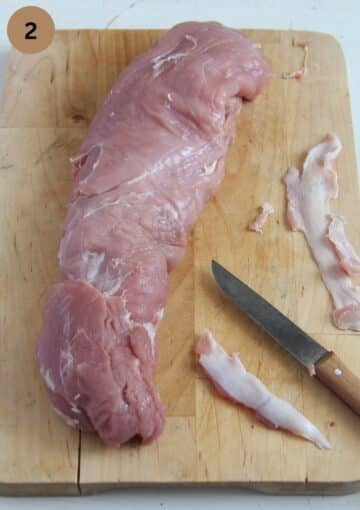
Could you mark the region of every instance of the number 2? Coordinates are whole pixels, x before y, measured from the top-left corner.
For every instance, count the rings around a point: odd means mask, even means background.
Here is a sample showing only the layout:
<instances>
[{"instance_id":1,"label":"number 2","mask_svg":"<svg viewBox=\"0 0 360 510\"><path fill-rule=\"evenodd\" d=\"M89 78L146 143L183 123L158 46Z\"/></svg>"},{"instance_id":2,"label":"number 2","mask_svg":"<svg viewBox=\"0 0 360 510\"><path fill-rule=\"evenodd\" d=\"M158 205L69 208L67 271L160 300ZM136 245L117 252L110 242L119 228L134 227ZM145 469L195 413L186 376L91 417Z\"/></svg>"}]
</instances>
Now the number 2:
<instances>
[{"instance_id":1,"label":"number 2","mask_svg":"<svg viewBox=\"0 0 360 510\"><path fill-rule=\"evenodd\" d=\"M37 39L37 35L31 35L36 31L37 27L36 23L32 22L27 22L25 25L25 27L30 27L30 29L25 35L25 39L33 39L31 40Z\"/></svg>"}]
</instances>

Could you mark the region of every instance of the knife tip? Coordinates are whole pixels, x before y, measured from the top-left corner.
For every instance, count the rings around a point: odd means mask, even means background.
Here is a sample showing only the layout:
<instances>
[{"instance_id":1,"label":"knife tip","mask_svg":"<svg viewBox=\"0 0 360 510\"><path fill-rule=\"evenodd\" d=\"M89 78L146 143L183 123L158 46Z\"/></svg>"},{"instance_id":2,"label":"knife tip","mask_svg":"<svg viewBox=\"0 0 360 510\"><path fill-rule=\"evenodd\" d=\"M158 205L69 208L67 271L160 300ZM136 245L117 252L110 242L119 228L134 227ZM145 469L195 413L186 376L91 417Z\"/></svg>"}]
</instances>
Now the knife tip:
<instances>
[{"instance_id":1,"label":"knife tip","mask_svg":"<svg viewBox=\"0 0 360 510\"><path fill-rule=\"evenodd\" d=\"M219 266L218 262L214 259L212 259L211 264L212 271L214 274L214 270L217 270L215 269L219 267Z\"/></svg>"},{"instance_id":2,"label":"knife tip","mask_svg":"<svg viewBox=\"0 0 360 510\"><path fill-rule=\"evenodd\" d=\"M211 263L212 273L215 279L220 286L221 288L221 279L226 275L227 271L221 264L214 259L213 258Z\"/></svg>"}]
</instances>

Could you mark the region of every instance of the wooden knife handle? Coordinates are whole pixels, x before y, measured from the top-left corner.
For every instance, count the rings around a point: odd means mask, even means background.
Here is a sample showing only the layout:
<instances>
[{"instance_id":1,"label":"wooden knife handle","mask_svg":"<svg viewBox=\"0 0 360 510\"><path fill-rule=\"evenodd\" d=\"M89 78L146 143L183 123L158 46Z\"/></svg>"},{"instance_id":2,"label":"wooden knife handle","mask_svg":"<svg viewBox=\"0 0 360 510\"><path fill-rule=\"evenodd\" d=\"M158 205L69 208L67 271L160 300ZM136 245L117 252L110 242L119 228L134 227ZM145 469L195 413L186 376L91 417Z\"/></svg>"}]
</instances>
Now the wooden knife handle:
<instances>
[{"instance_id":1,"label":"wooden knife handle","mask_svg":"<svg viewBox=\"0 0 360 510\"><path fill-rule=\"evenodd\" d=\"M349 405L354 412L360 415L360 379L348 369L344 363L332 352L322 358L315 366L315 370L317 378Z\"/></svg>"}]
</instances>

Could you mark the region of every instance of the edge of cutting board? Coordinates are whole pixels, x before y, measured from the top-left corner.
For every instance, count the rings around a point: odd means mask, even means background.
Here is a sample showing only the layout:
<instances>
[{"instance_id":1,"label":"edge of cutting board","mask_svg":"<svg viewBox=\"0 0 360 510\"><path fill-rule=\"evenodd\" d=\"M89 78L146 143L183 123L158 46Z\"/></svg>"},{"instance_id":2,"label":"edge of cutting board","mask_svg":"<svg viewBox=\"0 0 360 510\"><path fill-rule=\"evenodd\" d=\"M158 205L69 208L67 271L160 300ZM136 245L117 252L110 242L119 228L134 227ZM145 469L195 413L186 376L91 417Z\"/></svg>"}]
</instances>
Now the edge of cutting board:
<instances>
[{"instance_id":1,"label":"edge of cutting board","mask_svg":"<svg viewBox=\"0 0 360 510\"><path fill-rule=\"evenodd\" d=\"M76 496L80 495L80 490L76 483L58 483L54 482L48 483L41 482L37 483L10 483L6 482L4 483L0 482L0 497L26 497L49 496Z\"/></svg>"},{"instance_id":2,"label":"edge of cutting board","mask_svg":"<svg viewBox=\"0 0 360 510\"><path fill-rule=\"evenodd\" d=\"M231 489L247 489L266 494L281 495L345 495L360 491L360 480L351 482L320 483L280 482L234 482L222 483L216 482L180 483L123 483L113 483L105 484L101 483L81 484L81 495L88 495L112 491L136 488L142 490L150 489L173 488L179 490L184 490L189 489L194 490L200 490L206 487L212 490Z\"/></svg>"},{"instance_id":3,"label":"edge of cutting board","mask_svg":"<svg viewBox=\"0 0 360 510\"><path fill-rule=\"evenodd\" d=\"M307 482L303 483L299 482L232 482L227 483L211 482L176 482L113 483L82 483L80 488L77 484L61 483L0 483L0 496L8 497L63 496L82 496L91 495L118 490L135 489L139 490L158 489L196 490L200 490L206 487L210 490L220 490L229 488L234 489L247 489L266 494L280 495L327 495L331 496L351 494L360 491L360 480L345 482L331 482L325 483Z\"/></svg>"}]
</instances>

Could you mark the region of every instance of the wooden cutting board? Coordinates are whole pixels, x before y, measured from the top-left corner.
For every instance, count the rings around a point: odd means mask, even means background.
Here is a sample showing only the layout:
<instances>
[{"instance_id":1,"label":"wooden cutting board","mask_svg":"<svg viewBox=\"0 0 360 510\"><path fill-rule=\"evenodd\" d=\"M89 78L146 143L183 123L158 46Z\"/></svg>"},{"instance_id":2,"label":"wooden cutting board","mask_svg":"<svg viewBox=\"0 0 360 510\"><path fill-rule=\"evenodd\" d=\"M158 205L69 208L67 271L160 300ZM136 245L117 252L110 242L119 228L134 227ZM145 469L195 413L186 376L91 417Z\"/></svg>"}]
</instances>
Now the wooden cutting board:
<instances>
[{"instance_id":1,"label":"wooden cutting board","mask_svg":"<svg viewBox=\"0 0 360 510\"><path fill-rule=\"evenodd\" d=\"M147 49L158 37L161 31L59 31L49 50L31 57L12 52L1 118L0 151L0 300L0 494L78 494L131 485L233 484L271 492L344 493L360 489L360 420L341 402L313 378L235 308L219 293L210 274L210 260L215 257L321 342L338 353L354 372L360 375L360 339L356 334L337 331L330 322L331 304L301 233L289 233L284 222L284 188L281 179L289 165L300 164L306 150L331 131L337 131L345 145L337 163L341 196L332 206L351 221L346 230L356 247L360 248L359 197L345 60L338 42L327 34L253 30L244 32L260 43L275 74L261 98L244 106L238 125L238 132L227 159L226 176L219 193L205 208L193 232L185 260L171 276L171 296L159 331L160 355L156 383L167 409L167 425L161 437L149 446L131 444L118 448L105 447L93 434L81 434L65 425L52 411L35 363L35 342L40 327L44 296L59 276L56 254L70 188L69 156L74 153L84 137L88 125L117 76L135 55ZM196 338L207 326L229 351L238 351L248 369L260 377L275 394L291 402L325 433L334 448L323 452L304 440L262 426L250 412L220 399L197 367L192 350ZM245 226L265 199L277 208L262 235L248 232ZM280 79L280 73L300 67L303 57L301 48L291 46L293 41L310 40L309 72L302 81Z\"/></svg>"}]
</instances>

